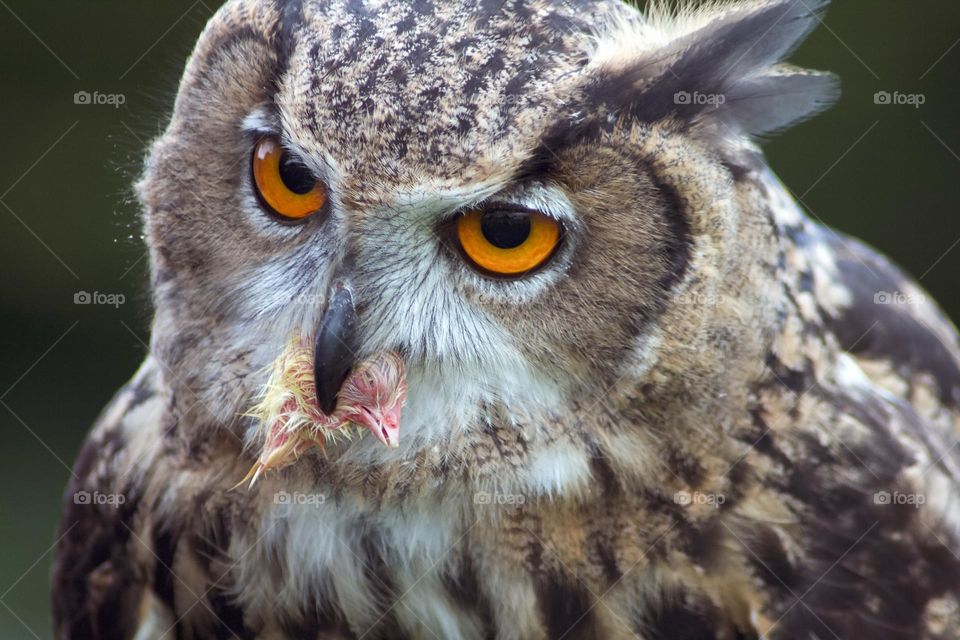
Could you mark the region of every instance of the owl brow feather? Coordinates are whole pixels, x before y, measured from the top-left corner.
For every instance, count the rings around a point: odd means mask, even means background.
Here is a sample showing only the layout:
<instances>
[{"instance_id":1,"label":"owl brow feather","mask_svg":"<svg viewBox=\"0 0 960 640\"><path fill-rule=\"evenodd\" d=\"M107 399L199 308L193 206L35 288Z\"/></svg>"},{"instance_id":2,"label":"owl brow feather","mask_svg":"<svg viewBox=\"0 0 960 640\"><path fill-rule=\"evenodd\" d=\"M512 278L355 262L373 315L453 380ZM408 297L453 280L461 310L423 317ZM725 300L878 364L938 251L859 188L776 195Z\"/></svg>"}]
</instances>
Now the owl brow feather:
<instances>
[{"instance_id":1,"label":"owl brow feather","mask_svg":"<svg viewBox=\"0 0 960 640\"><path fill-rule=\"evenodd\" d=\"M274 49L277 55L276 71L274 75L274 84L278 84L289 65L289 61L293 54L297 43L296 32L303 23L303 13L302 0L276 0L277 8L280 14L280 18L277 27L274 40Z\"/></svg>"}]
</instances>

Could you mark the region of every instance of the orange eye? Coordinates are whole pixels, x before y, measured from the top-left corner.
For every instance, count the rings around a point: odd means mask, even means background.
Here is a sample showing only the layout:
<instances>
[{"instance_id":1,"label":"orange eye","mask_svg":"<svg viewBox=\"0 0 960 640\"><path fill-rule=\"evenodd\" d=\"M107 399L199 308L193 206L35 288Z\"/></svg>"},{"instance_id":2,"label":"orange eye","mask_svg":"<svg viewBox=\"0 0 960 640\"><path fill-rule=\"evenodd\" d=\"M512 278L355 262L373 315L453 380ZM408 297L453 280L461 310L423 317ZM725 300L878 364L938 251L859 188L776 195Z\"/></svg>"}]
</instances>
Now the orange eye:
<instances>
[{"instance_id":1,"label":"orange eye","mask_svg":"<svg viewBox=\"0 0 960 640\"><path fill-rule=\"evenodd\" d=\"M284 218L295 220L303 219L323 208L327 198L326 186L313 175L309 169L288 154L277 140L271 137L266 137L258 141L254 149L252 160L252 171L256 190L262 202L278 215Z\"/></svg>"},{"instance_id":2,"label":"orange eye","mask_svg":"<svg viewBox=\"0 0 960 640\"><path fill-rule=\"evenodd\" d=\"M530 211L493 208L469 211L457 220L457 235L463 252L479 268L494 275L507 276L518 276L533 270L545 263L554 252L560 240L561 226L559 222L543 214Z\"/></svg>"}]
</instances>

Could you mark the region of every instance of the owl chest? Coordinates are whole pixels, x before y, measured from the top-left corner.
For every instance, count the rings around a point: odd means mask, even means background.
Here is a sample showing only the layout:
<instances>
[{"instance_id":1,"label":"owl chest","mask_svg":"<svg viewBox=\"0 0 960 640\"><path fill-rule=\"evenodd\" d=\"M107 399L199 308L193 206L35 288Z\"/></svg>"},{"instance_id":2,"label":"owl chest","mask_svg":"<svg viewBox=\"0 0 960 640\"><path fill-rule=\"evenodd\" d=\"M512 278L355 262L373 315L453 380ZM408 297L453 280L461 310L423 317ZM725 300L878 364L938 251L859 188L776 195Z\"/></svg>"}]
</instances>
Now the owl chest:
<instances>
[{"instance_id":1,"label":"owl chest","mask_svg":"<svg viewBox=\"0 0 960 640\"><path fill-rule=\"evenodd\" d=\"M270 557L282 558L283 572L274 572L269 590L276 594L274 605L262 612L264 619L273 621L277 628L311 637L313 628L338 628L357 636L369 633L369 637L482 637L482 623L474 605L465 601L460 578L469 529L457 513L440 509L366 508L363 504L290 495L289 502L276 506L264 522L269 531L264 541L271 552L261 557L268 563Z\"/></svg>"},{"instance_id":2,"label":"owl chest","mask_svg":"<svg viewBox=\"0 0 960 640\"><path fill-rule=\"evenodd\" d=\"M548 638L556 630L584 625L605 629L606 637L618 637L616 618L629 616L619 609L619 598L611 597L604 608L596 607L597 594L615 594L649 580L648 572L656 554L645 537L657 533L634 525L626 503L575 509L558 508L549 501L499 505L500 499L460 506L441 503L430 507L366 509L357 504L316 501L291 497L290 503L273 511L273 528L265 541L273 551L263 558L282 557L285 570L271 587L273 606L261 614L284 630L306 625L344 629L353 635L371 637L406 637L481 638L493 637ZM633 637L633 632L619 624L626 637Z\"/></svg>"}]
</instances>

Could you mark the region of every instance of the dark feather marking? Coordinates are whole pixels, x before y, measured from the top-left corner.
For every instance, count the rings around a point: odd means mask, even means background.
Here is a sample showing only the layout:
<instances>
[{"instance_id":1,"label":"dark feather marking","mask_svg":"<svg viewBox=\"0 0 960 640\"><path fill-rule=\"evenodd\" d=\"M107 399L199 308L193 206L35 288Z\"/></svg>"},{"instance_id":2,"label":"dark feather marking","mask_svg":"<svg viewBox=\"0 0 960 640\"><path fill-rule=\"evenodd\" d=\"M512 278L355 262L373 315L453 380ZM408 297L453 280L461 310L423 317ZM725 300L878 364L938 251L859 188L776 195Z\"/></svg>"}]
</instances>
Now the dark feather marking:
<instances>
[{"instance_id":1,"label":"dark feather marking","mask_svg":"<svg viewBox=\"0 0 960 640\"><path fill-rule=\"evenodd\" d=\"M798 587L798 576L777 534L768 527L760 526L750 533L748 546L751 553L746 554L746 558L754 567L756 573L771 589L778 591L787 588L795 591Z\"/></svg>"},{"instance_id":2,"label":"dark feather marking","mask_svg":"<svg viewBox=\"0 0 960 640\"><path fill-rule=\"evenodd\" d=\"M814 380L812 371L808 368L801 370L791 368L786 365L773 353L769 353L766 359L766 365L774 375L774 383L782 386L799 396L809 391Z\"/></svg>"},{"instance_id":3,"label":"dark feather marking","mask_svg":"<svg viewBox=\"0 0 960 640\"><path fill-rule=\"evenodd\" d=\"M905 450L890 431L888 424L891 420L898 419L913 429L915 434L939 460L934 463L949 475L956 475L956 467L950 455L949 447L952 443L935 444L929 440L934 434L919 423L919 418L913 410L903 405L890 405L876 397L852 398L824 387L820 387L811 393L834 407L840 408L872 432L869 445L845 441L843 453L849 454L847 462L855 468L866 468L872 479L887 483L893 482L899 470L915 462L914 456ZM857 454L858 460L851 454Z\"/></svg>"},{"instance_id":4,"label":"dark feather marking","mask_svg":"<svg viewBox=\"0 0 960 640\"><path fill-rule=\"evenodd\" d=\"M532 573L540 572L543 568L543 558L545 549L543 543L537 535L531 535L527 537L525 548L526 553L525 557L528 571Z\"/></svg>"},{"instance_id":5,"label":"dark feather marking","mask_svg":"<svg viewBox=\"0 0 960 640\"><path fill-rule=\"evenodd\" d=\"M726 540L726 532L719 517L714 517L692 531L686 537L684 549L694 563L705 570L710 571L722 557Z\"/></svg>"},{"instance_id":6,"label":"dark feather marking","mask_svg":"<svg viewBox=\"0 0 960 640\"><path fill-rule=\"evenodd\" d=\"M489 79L495 76L505 68L505 60L500 56L490 56L467 81L464 86L464 94L474 96L489 84ZM474 38L469 39L474 41Z\"/></svg>"},{"instance_id":7,"label":"dark feather marking","mask_svg":"<svg viewBox=\"0 0 960 640\"><path fill-rule=\"evenodd\" d=\"M749 487L754 484L756 479L749 461L740 458L737 463L730 468L727 474L728 485L725 494L725 501L718 505L719 511L734 510L746 493Z\"/></svg>"},{"instance_id":8,"label":"dark feather marking","mask_svg":"<svg viewBox=\"0 0 960 640\"><path fill-rule=\"evenodd\" d=\"M152 550L156 558L153 573L153 590L157 597L172 610L175 610L175 576L173 569L177 547L180 535L162 527L158 527L153 534Z\"/></svg>"},{"instance_id":9,"label":"dark feather marking","mask_svg":"<svg viewBox=\"0 0 960 640\"><path fill-rule=\"evenodd\" d=\"M612 131L614 121L593 117L577 120L567 117L559 120L547 128L529 157L521 164L513 178L517 182L530 180L549 173L555 166L559 158L560 151L582 143L598 141L604 133Z\"/></svg>"},{"instance_id":10,"label":"dark feather marking","mask_svg":"<svg viewBox=\"0 0 960 640\"><path fill-rule=\"evenodd\" d=\"M131 568L122 555L129 541L122 533L99 518L80 516L73 520L68 510L62 522L64 529L76 524L61 541L55 560L53 574L53 607L58 637L69 638L89 638L93 640L118 640L130 637L137 626L136 611L142 588Z\"/></svg>"},{"instance_id":11,"label":"dark feather marking","mask_svg":"<svg viewBox=\"0 0 960 640\"><path fill-rule=\"evenodd\" d=\"M280 625L283 633L286 637L306 640L332 638L340 640L356 640L359 636L351 630L342 612L331 603L335 598L329 600L319 605L315 615L307 617L305 621L292 622L288 620L281 621ZM363 637L372 639L378 637L373 635Z\"/></svg>"},{"instance_id":12,"label":"dark feather marking","mask_svg":"<svg viewBox=\"0 0 960 640\"><path fill-rule=\"evenodd\" d=\"M667 222L670 227L671 232L664 242L664 248L670 266L664 279L657 283L661 290L666 293L683 280L689 265L690 255L693 244L688 213L683 200L674 188L657 180L655 172L651 170L648 174L652 176L658 192L666 201Z\"/></svg>"},{"instance_id":13,"label":"dark feather marking","mask_svg":"<svg viewBox=\"0 0 960 640\"><path fill-rule=\"evenodd\" d=\"M753 449L762 454L769 457L778 464L785 467L790 464L790 458L776 445L774 432L767 423L763 415L763 410L757 406L750 410L752 421L751 428L743 433L737 435L737 439L747 444ZM741 461L735 466L739 466L745 462Z\"/></svg>"},{"instance_id":14,"label":"dark feather marking","mask_svg":"<svg viewBox=\"0 0 960 640\"><path fill-rule=\"evenodd\" d=\"M52 575L52 606L56 636L62 638L88 638L92 640L119 640L131 637L137 626L137 607L143 588L135 567L131 566L127 553L130 542L130 529L141 502L140 492L133 485L123 488L124 504L117 506L78 502L74 497L79 491L111 493L118 492L112 476L98 476L93 473L102 455L108 459L126 446L123 437L114 431L108 431L101 440L88 440L81 450L74 467L75 479L68 485L63 502L63 514L59 530L60 540L54 556ZM115 404L129 399L129 386L118 393L102 415L107 415Z\"/></svg>"},{"instance_id":15,"label":"dark feather marking","mask_svg":"<svg viewBox=\"0 0 960 640\"><path fill-rule=\"evenodd\" d=\"M637 630L650 640L709 640L718 638L719 625L717 611L714 605L704 598L694 598L686 593L678 596L672 596L666 600L661 608L647 614L637 621Z\"/></svg>"},{"instance_id":16,"label":"dark feather marking","mask_svg":"<svg viewBox=\"0 0 960 640\"><path fill-rule=\"evenodd\" d=\"M443 574L442 579L444 585L454 602L465 609L476 612L482 624L484 640L493 640L496 636L496 628L493 605L480 587L480 583L473 560L468 554L464 553L461 557L459 564L451 568Z\"/></svg>"},{"instance_id":17,"label":"dark feather marking","mask_svg":"<svg viewBox=\"0 0 960 640\"><path fill-rule=\"evenodd\" d=\"M603 532L603 535L596 535L592 536L593 542L592 556L596 563L601 567L606 587L611 588L618 583L623 576L623 572L617 560L614 541L610 540L610 532Z\"/></svg>"},{"instance_id":18,"label":"dark feather marking","mask_svg":"<svg viewBox=\"0 0 960 640\"><path fill-rule=\"evenodd\" d=\"M231 528L223 509L217 509L200 520L200 524L205 526L205 533L192 535L189 547L193 552L198 565L215 585L208 595L211 610L217 619L216 624L215 637L228 639L235 637L245 640L254 638L257 634L246 626L243 612L231 598L229 585L225 583L226 575L213 575L210 564L219 559L226 559L231 537ZM213 497L201 495L196 501L200 504L210 504Z\"/></svg>"},{"instance_id":19,"label":"dark feather marking","mask_svg":"<svg viewBox=\"0 0 960 640\"><path fill-rule=\"evenodd\" d=\"M552 639L562 638L573 640L592 640L599 637L589 595L574 576L551 573L538 579L538 592L540 609L548 631L548 637Z\"/></svg>"},{"instance_id":20,"label":"dark feather marking","mask_svg":"<svg viewBox=\"0 0 960 640\"><path fill-rule=\"evenodd\" d=\"M805 593L803 606L793 608L778 625L774 638L793 638L807 636L814 630L824 630L825 623L831 631L824 637L868 637L880 640L913 640L925 636L923 614L927 602L946 593L960 594L960 562L936 540L928 540L925 533L910 532L900 520L904 514L895 514L896 508L888 506L871 510L870 515L878 524L858 544L846 534L813 539L810 554L802 573L803 583L797 593ZM866 518L857 517L853 521L867 529ZM842 526L854 536L854 527L833 523L832 527ZM795 598L785 596L784 605L789 607Z\"/></svg>"},{"instance_id":21,"label":"dark feather marking","mask_svg":"<svg viewBox=\"0 0 960 640\"><path fill-rule=\"evenodd\" d=\"M620 481L618 477L610 465L609 461L605 455L594 445L594 450L593 455L589 458L589 462L593 477L599 483L603 496L610 498L618 496L622 493Z\"/></svg>"},{"instance_id":22,"label":"dark feather marking","mask_svg":"<svg viewBox=\"0 0 960 640\"><path fill-rule=\"evenodd\" d=\"M795 565L786 558L783 548L773 532L759 529L749 534L750 562L767 586L774 618L786 612L772 634L773 638L809 637L814 631L827 637L868 637L889 640L922 637L925 604L944 593L960 594L960 562L917 522L919 512L912 505L877 503L873 495L878 491L906 493L912 491L898 482L899 473L914 460L889 430L890 413L820 385L810 393L863 423L873 434L865 442L849 438L841 444L831 439L823 443L816 434L800 432L782 435L791 438L792 461L783 461L784 474L772 477L773 484L803 505L802 535L797 538L805 549ZM803 606L796 606L795 594L804 594ZM951 534L940 532L942 539L949 539ZM870 461L869 471L862 461Z\"/></svg>"},{"instance_id":23,"label":"dark feather marking","mask_svg":"<svg viewBox=\"0 0 960 640\"><path fill-rule=\"evenodd\" d=\"M381 637L401 640L407 636L398 635L401 628L394 612L395 608L391 606L395 603L401 591L398 591L390 571L389 564L383 556L380 546L380 537L368 526L361 527L359 556L363 559L363 571L367 586L367 590L382 607L385 613L372 629L361 631L371 633L374 638Z\"/></svg>"},{"instance_id":24,"label":"dark feather marking","mask_svg":"<svg viewBox=\"0 0 960 640\"><path fill-rule=\"evenodd\" d=\"M254 640L258 634L246 626L243 610L232 600L230 596L222 586L217 586L206 595L210 604L210 608L216 619L216 628L213 633L216 640Z\"/></svg>"},{"instance_id":25,"label":"dark feather marking","mask_svg":"<svg viewBox=\"0 0 960 640\"><path fill-rule=\"evenodd\" d=\"M222 524L217 524L222 518L221 514L212 514L211 519L210 530L204 535L195 534L191 535L189 547L194 554L197 564L207 575L211 575L211 564L219 558L224 558L228 545L222 545L217 539L220 535L216 532L221 530Z\"/></svg>"},{"instance_id":26,"label":"dark feather marking","mask_svg":"<svg viewBox=\"0 0 960 640\"><path fill-rule=\"evenodd\" d=\"M956 345L944 345L932 329L913 317L907 310L896 304L878 303L874 296L885 294L889 297L902 293L907 277L887 260L855 240L838 238L835 234L824 234L824 239L838 256L838 270L844 286L851 292L853 300L850 306L837 316L826 315L827 327L836 334L843 347L856 355L870 359L889 360L894 366L908 374L921 372L930 374L936 384L940 400L949 408L960 409L960 360ZM949 326L949 321L942 317L932 316L929 323Z\"/></svg>"},{"instance_id":27,"label":"dark feather marking","mask_svg":"<svg viewBox=\"0 0 960 640\"><path fill-rule=\"evenodd\" d=\"M592 527L588 536L589 552L593 563L601 568L608 589L621 580L623 572L617 559L616 546L618 533L604 526ZM589 461L593 477L599 484L602 504L609 505L608 511L618 509L616 498L623 496L623 487L617 475L611 466L607 457L593 439L583 436L584 445L591 454ZM609 513L604 517L598 519L604 522L615 521L616 514Z\"/></svg>"},{"instance_id":28,"label":"dark feather marking","mask_svg":"<svg viewBox=\"0 0 960 640\"><path fill-rule=\"evenodd\" d=\"M276 0L278 9L281 15L279 24L277 28L274 46L278 57L277 66L278 73L275 77L279 78L286 71L296 46L297 41L295 31L301 26L303 19L302 10L302 0Z\"/></svg>"},{"instance_id":29,"label":"dark feather marking","mask_svg":"<svg viewBox=\"0 0 960 640\"><path fill-rule=\"evenodd\" d=\"M682 480L692 488L699 487L706 479L706 471L696 456L668 443L665 447L663 463L672 475Z\"/></svg>"}]
</instances>

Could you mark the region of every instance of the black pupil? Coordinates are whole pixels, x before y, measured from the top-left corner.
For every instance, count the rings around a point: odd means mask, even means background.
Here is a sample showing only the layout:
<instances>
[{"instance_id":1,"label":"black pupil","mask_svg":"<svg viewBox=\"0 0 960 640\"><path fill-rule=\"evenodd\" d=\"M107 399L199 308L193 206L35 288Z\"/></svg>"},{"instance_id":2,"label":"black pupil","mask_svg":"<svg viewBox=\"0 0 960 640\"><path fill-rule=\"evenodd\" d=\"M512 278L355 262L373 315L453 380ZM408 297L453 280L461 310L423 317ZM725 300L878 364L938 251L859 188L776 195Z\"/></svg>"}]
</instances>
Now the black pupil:
<instances>
[{"instance_id":1,"label":"black pupil","mask_svg":"<svg viewBox=\"0 0 960 640\"><path fill-rule=\"evenodd\" d=\"M525 212L501 210L492 210L484 213L481 220L481 230L484 236L490 243L499 248L504 249L514 248L524 243L530 235L531 223L529 214Z\"/></svg>"},{"instance_id":2,"label":"black pupil","mask_svg":"<svg viewBox=\"0 0 960 640\"><path fill-rule=\"evenodd\" d=\"M302 164L284 155L280 162L279 169L280 176L285 186L291 191L297 194L302 195L311 191L316 184L316 180L309 170Z\"/></svg>"}]
</instances>

